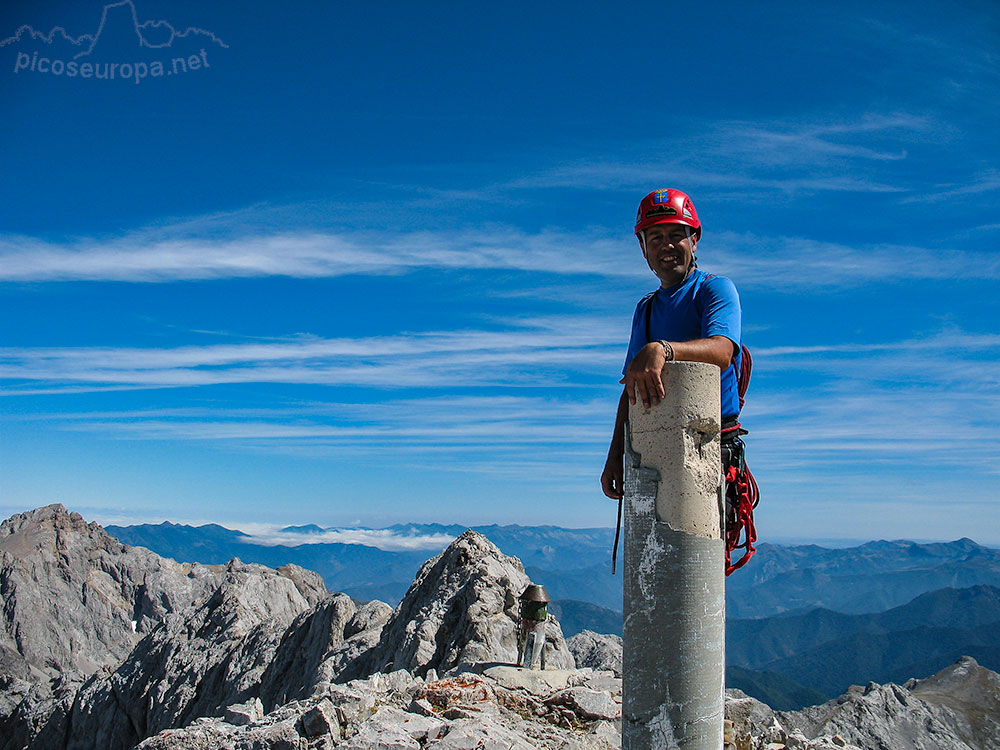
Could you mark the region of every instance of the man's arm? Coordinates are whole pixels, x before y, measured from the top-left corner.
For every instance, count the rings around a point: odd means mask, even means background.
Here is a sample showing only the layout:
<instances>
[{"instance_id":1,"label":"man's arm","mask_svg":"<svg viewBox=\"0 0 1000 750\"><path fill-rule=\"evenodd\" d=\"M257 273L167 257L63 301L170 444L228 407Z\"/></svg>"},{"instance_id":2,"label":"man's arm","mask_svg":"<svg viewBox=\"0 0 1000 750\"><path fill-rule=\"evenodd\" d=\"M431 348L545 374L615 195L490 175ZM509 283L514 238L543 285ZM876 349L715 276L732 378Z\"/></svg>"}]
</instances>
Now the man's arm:
<instances>
[{"instance_id":1,"label":"man's arm","mask_svg":"<svg viewBox=\"0 0 1000 750\"><path fill-rule=\"evenodd\" d=\"M613 499L619 499L623 497L623 485L624 433L628 412L628 401L624 389L619 401L612 438L605 466L601 476L602 489L607 496Z\"/></svg>"},{"instance_id":2,"label":"man's arm","mask_svg":"<svg viewBox=\"0 0 1000 750\"><path fill-rule=\"evenodd\" d=\"M613 434L601 480L603 493L614 500L623 497L623 482L624 434L629 404L636 403L637 393L646 408L659 403L664 395L661 373L667 359L664 347L657 342L652 342L643 347L629 365L626 375L620 382L625 385L618 404ZM734 352L733 342L725 336L713 336L708 338L682 342L670 342L675 361L693 361L714 364L723 369L729 366Z\"/></svg>"},{"instance_id":3,"label":"man's arm","mask_svg":"<svg viewBox=\"0 0 1000 750\"><path fill-rule=\"evenodd\" d=\"M625 392L631 404L635 404L638 397L646 408L659 403L664 394L661 373L666 360L666 353L663 346L658 342L650 342L643 347L631 362L625 375L619 382L625 384ZM734 354L734 344L728 337L722 335L682 342L669 342L673 351L675 361L703 362L717 365L722 371L728 367Z\"/></svg>"}]
</instances>

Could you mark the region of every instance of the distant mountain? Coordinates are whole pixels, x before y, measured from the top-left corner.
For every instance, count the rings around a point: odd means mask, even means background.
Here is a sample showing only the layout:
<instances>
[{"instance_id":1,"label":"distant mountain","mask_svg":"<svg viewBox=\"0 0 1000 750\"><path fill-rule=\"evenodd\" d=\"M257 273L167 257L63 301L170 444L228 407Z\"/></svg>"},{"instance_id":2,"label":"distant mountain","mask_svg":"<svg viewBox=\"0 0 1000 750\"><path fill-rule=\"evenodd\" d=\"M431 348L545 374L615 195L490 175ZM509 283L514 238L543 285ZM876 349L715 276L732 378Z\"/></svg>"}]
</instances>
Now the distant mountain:
<instances>
[{"instance_id":1,"label":"distant mountain","mask_svg":"<svg viewBox=\"0 0 1000 750\"><path fill-rule=\"evenodd\" d=\"M288 526L281 529L280 531L288 533L313 534L318 534L324 531L323 527L313 524L307 524L309 525L295 526Z\"/></svg>"},{"instance_id":2,"label":"distant mountain","mask_svg":"<svg viewBox=\"0 0 1000 750\"><path fill-rule=\"evenodd\" d=\"M922 627L952 627L958 629L971 629L1000 620L1000 587L976 586L963 589L944 589L919 596L907 604L876 614L850 615L819 608L805 612L751 620L730 618L727 627L728 641L727 650L731 663L757 669L780 660L794 656L818 645L863 634L878 635L911 630Z\"/></svg>"},{"instance_id":3,"label":"distant mountain","mask_svg":"<svg viewBox=\"0 0 1000 750\"><path fill-rule=\"evenodd\" d=\"M184 562L200 562L204 564L221 564L235 558L276 568L289 562L318 572L329 589L346 593L361 592L370 587L374 598L398 602L406 592L418 568L428 555L427 551L385 551L364 545L336 543L304 544L293 546L252 544L248 535L213 524L196 527L166 522L158 525L106 526L106 532L126 544L145 547L161 556Z\"/></svg>"},{"instance_id":4,"label":"distant mountain","mask_svg":"<svg viewBox=\"0 0 1000 750\"><path fill-rule=\"evenodd\" d=\"M918 543L907 541L879 541L845 549L828 549L812 545L789 547L761 544L755 557L747 566L727 579L727 612L730 617L751 618L816 607L856 614L881 611L901 605L926 592L948 587L961 588L983 584L1000 587L1000 550L981 546L968 538L946 543Z\"/></svg>"},{"instance_id":5,"label":"distant mountain","mask_svg":"<svg viewBox=\"0 0 1000 750\"><path fill-rule=\"evenodd\" d=\"M611 634L621 636L623 628L622 612L612 610L586 602L565 599L551 601L547 610L560 621L564 635L568 638L585 630L589 630L601 634Z\"/></svg>"},{"instance_id":6,"label":"distant mountain","mask_svg":"<svg viewBox=\"0 0 1000 750\"><path fill-rule=\"evenodd\" d=\"M912 677L921 678L940 670L962 655L969 655L991 670L1000 667L1000 647L995 636L1000 624L1000 587L976 586L963 589L945 589L925 594L902 606L877 614L849 615L824 609L752 620L731 619L727 623L727 664L746 668L772 672L821 693L827 698L837 696L852 684L863 684L869 681L903 682Z\"/></svg>"},{"instance_id":7,"label":"distant mountain","mask_svg":"<svg viewBox=\"0 0 1000 750\"><path fill-rule=\"evenodd\" d=\"M397 604L406 592L419 565L427 556L441 550L384 550L362 544L310 543L310 538L328 530L314 524L284 527L282 533L301 535L302 545L255 545L246 534L214 524L191 526L165 522L157 525L106 526L107 532L127 544L146 547L160 555L177 560L218 564L236 557L245 562L258 562L272 567L290 562L319 572L330 589L344 592L358 599L378 598L391 604ZM552 574L560 591L565 587L563 579L577 581L577 587L595 583L605 593L601 600L621 608L620 579L594 573L607 573L607 565L583 567L597 557L608 555L613 538L613 529L567 529L551 526L534 527L490 525L472 528L494 542L506 554L519 557L527 566L533 562L552 563L565 570ZM460 525L422 524L399 524L385 528L397 538L426 537L457 537L468 528ZM541 583L547 574L538 569ZM581 597L562 597L590 601Z\"/></svg>"},{"instance_id":8,"label":"distant mountain","mask_svg":"<svg viewBox=\"0 0 1000 750\"><path fill-rule=\"evenodd\" d=\"M852 685L875 681L904 682L908 679L925 677L964 654L971 656L991 669L1000 666L1000 646L995 642L1000 621L976 628L923 627L881 634L862 633L824 643L787 659L777 660L766 665L766 670L788 676L805 685L821 692L828 698L834 697Z\"/></svg>"},{"instance_id":9,"label":"distant mountain","mask_svg":"<svg viewBox=\"0 0 1000 750\"><path fill-rule=\"evenodd\" d=\"M995 637L1000 628L1000 587L977 586L963 589L944 589L922 595L905 605L877 614L852 615L821 609L757 619L728 619L727 624L727 687L739 689L779 710L795 710L841 694L848 686L872 681L901 683L911 678L922 678L939 671L963 655L971 656L988 669L1000 669L1000 644ZM585 602L555 599L549 609L559 619L567 638L586 630L622 636L622 613Z\"/></svg>"},{"instance_id":10,"label":"distant mountain","mask_svg":"<svg viewBox=\"0 0 1000 750\"><path fill-rule=\"evenodd\" d=\"M947 543L873 542L851 548L829 549L812 545L785 547L762 543L751 563L727 579L727 615L731 618L759 618L820 608L850 614L877 612L904 604L931 590L987 585L1000 587L1000 551L963 539ZM140 545L179 561L221 563L234 557L271 566L292 562L320 572L328 587L362 598L369 596L396 604L403 596L421 560L443 548L387 551L360 544L307 543L323 529L313 524L282 529L286 533L301 535L302 545L268 546L253 544L240 532L212 524L196 527L166 524L107 527L108 532L127 544ZM474 527L506 553L521 559L533 581L544 585L552 598L587 602L612 611L622 611L622 572L613 577L609 571L614 529L568 529L552 526L493 525ZM467 528L461 525L399 524L382 529L396 538L456 537Z\"/></svg>"},{"instance_id":11,"label":"distant mountain","mask_svg":"<svg viewBox=\"0 0 1000 750\"><path fill-rule=\"evenodd\" d=\"M533 581L544 585L552 599L565 599L588 602L607 609L619 611L623 610L621 571L613 577L610 572L610 559L608 562L570 570L566 569L555 570L533 565L526 565L526 570Z\"/></svg>"},{"instance_id":12,"label":"distant mountain","mask_svg":"<svg viewBox=\"0 0 1000 750\"><path fill-rule=\"evenodd\" d=\"M726 687L737 688L779 710L796 710L841 694L850 684L865 684L870 681L903 683L910 678L923 678L946 667L962 655L971 656L988 669L1000 669L1000 645L995 637L1000 628L1000 588L983 585L962 589L944 589L924 594L904 605L881 613L854 615L819 609L755 619L731 619L727 620ZM580 601L556 599L550 605L550 610L559 620L568 638L585 630L622 636L622 613Z\"/></svg>"},{"instance_id":13,"label":"distant mountain","mask_svg":"<svg viewBox=\"0 0 1000 750\"><path fill-rule=\"evenodd\" d=\"M823 703L828 697L822 692L806 687L783 675L766 671L756 671L733 665L727 665L725 673L726 689L737 689L779 711L789 711Z\"/></svg>"}]
</instances>

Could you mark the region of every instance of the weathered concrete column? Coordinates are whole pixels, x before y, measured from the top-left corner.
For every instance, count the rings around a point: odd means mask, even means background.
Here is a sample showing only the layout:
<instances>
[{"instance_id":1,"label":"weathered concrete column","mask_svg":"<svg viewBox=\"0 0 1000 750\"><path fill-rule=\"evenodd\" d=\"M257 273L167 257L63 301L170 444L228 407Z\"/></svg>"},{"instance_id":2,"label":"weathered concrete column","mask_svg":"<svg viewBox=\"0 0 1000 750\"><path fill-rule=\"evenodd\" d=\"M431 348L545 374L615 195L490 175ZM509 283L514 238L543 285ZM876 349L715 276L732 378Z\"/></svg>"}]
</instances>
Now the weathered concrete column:
<instances>
[{"instance_id":1,"label":"weathered concrete column","mask_svg":"<svg viewBox=\"0 0 1000 750\"><path fill-rule=\"evenodd\" d=\"M626 447L624 552L623 750L659 750L664 747L689 750L720 750L723 745L725 611L724 586L724 544L721 525L720 390L719 368L704 363L670 362L662 374L666 395L660 404L646 411L640 402L630 408Z\"/></svg>"}]
</instances>

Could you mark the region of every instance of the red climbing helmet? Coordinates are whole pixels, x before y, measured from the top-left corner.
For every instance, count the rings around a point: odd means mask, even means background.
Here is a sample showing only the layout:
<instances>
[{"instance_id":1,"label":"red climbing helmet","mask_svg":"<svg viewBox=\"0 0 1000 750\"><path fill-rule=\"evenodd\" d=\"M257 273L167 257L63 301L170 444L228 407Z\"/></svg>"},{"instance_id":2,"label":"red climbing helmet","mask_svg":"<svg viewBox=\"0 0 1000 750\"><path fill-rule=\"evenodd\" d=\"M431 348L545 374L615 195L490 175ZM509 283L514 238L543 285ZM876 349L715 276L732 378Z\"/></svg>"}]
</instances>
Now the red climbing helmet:
<instances>
[{"instance_id":1,"label":"red climbing helmet","mask_svg":"<svg viewBox=\"0 0 1000 750\"><path fill-rule=\"evenodd\" d=\"M666 223L682 224L692 228L698 240L701 236L701 224L694 206L689 196L679 190L671 189L654 190L643 198L639 205L635 225L635 232L637 236L643 231L654 225Z\"/></svg>"}]
</instances>

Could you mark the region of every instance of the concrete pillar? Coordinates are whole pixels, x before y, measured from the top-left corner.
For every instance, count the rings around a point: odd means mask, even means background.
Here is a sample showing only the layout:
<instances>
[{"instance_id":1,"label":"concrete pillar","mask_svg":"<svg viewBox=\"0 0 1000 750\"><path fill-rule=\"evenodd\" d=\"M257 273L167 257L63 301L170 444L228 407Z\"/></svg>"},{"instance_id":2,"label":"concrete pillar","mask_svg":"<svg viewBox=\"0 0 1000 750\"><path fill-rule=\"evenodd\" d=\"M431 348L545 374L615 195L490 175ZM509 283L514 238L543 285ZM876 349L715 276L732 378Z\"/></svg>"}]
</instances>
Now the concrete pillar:
<instances>
[{"instance_id":1,"label":"concrete pillar","mask_svg":"<svg viewBox=\"0 0 1000 750\"><path fill-rule=\"evenodd\" d=\"M630 408L625 467L624 564L623 750L659 750L664 747L689 750L720 750L723 746L725 609L720 437L720 380L718 367L703 363L667 362L662 374L666 395L659 405L646 410L640 402Z\"/></svg>"}]
</instances>

